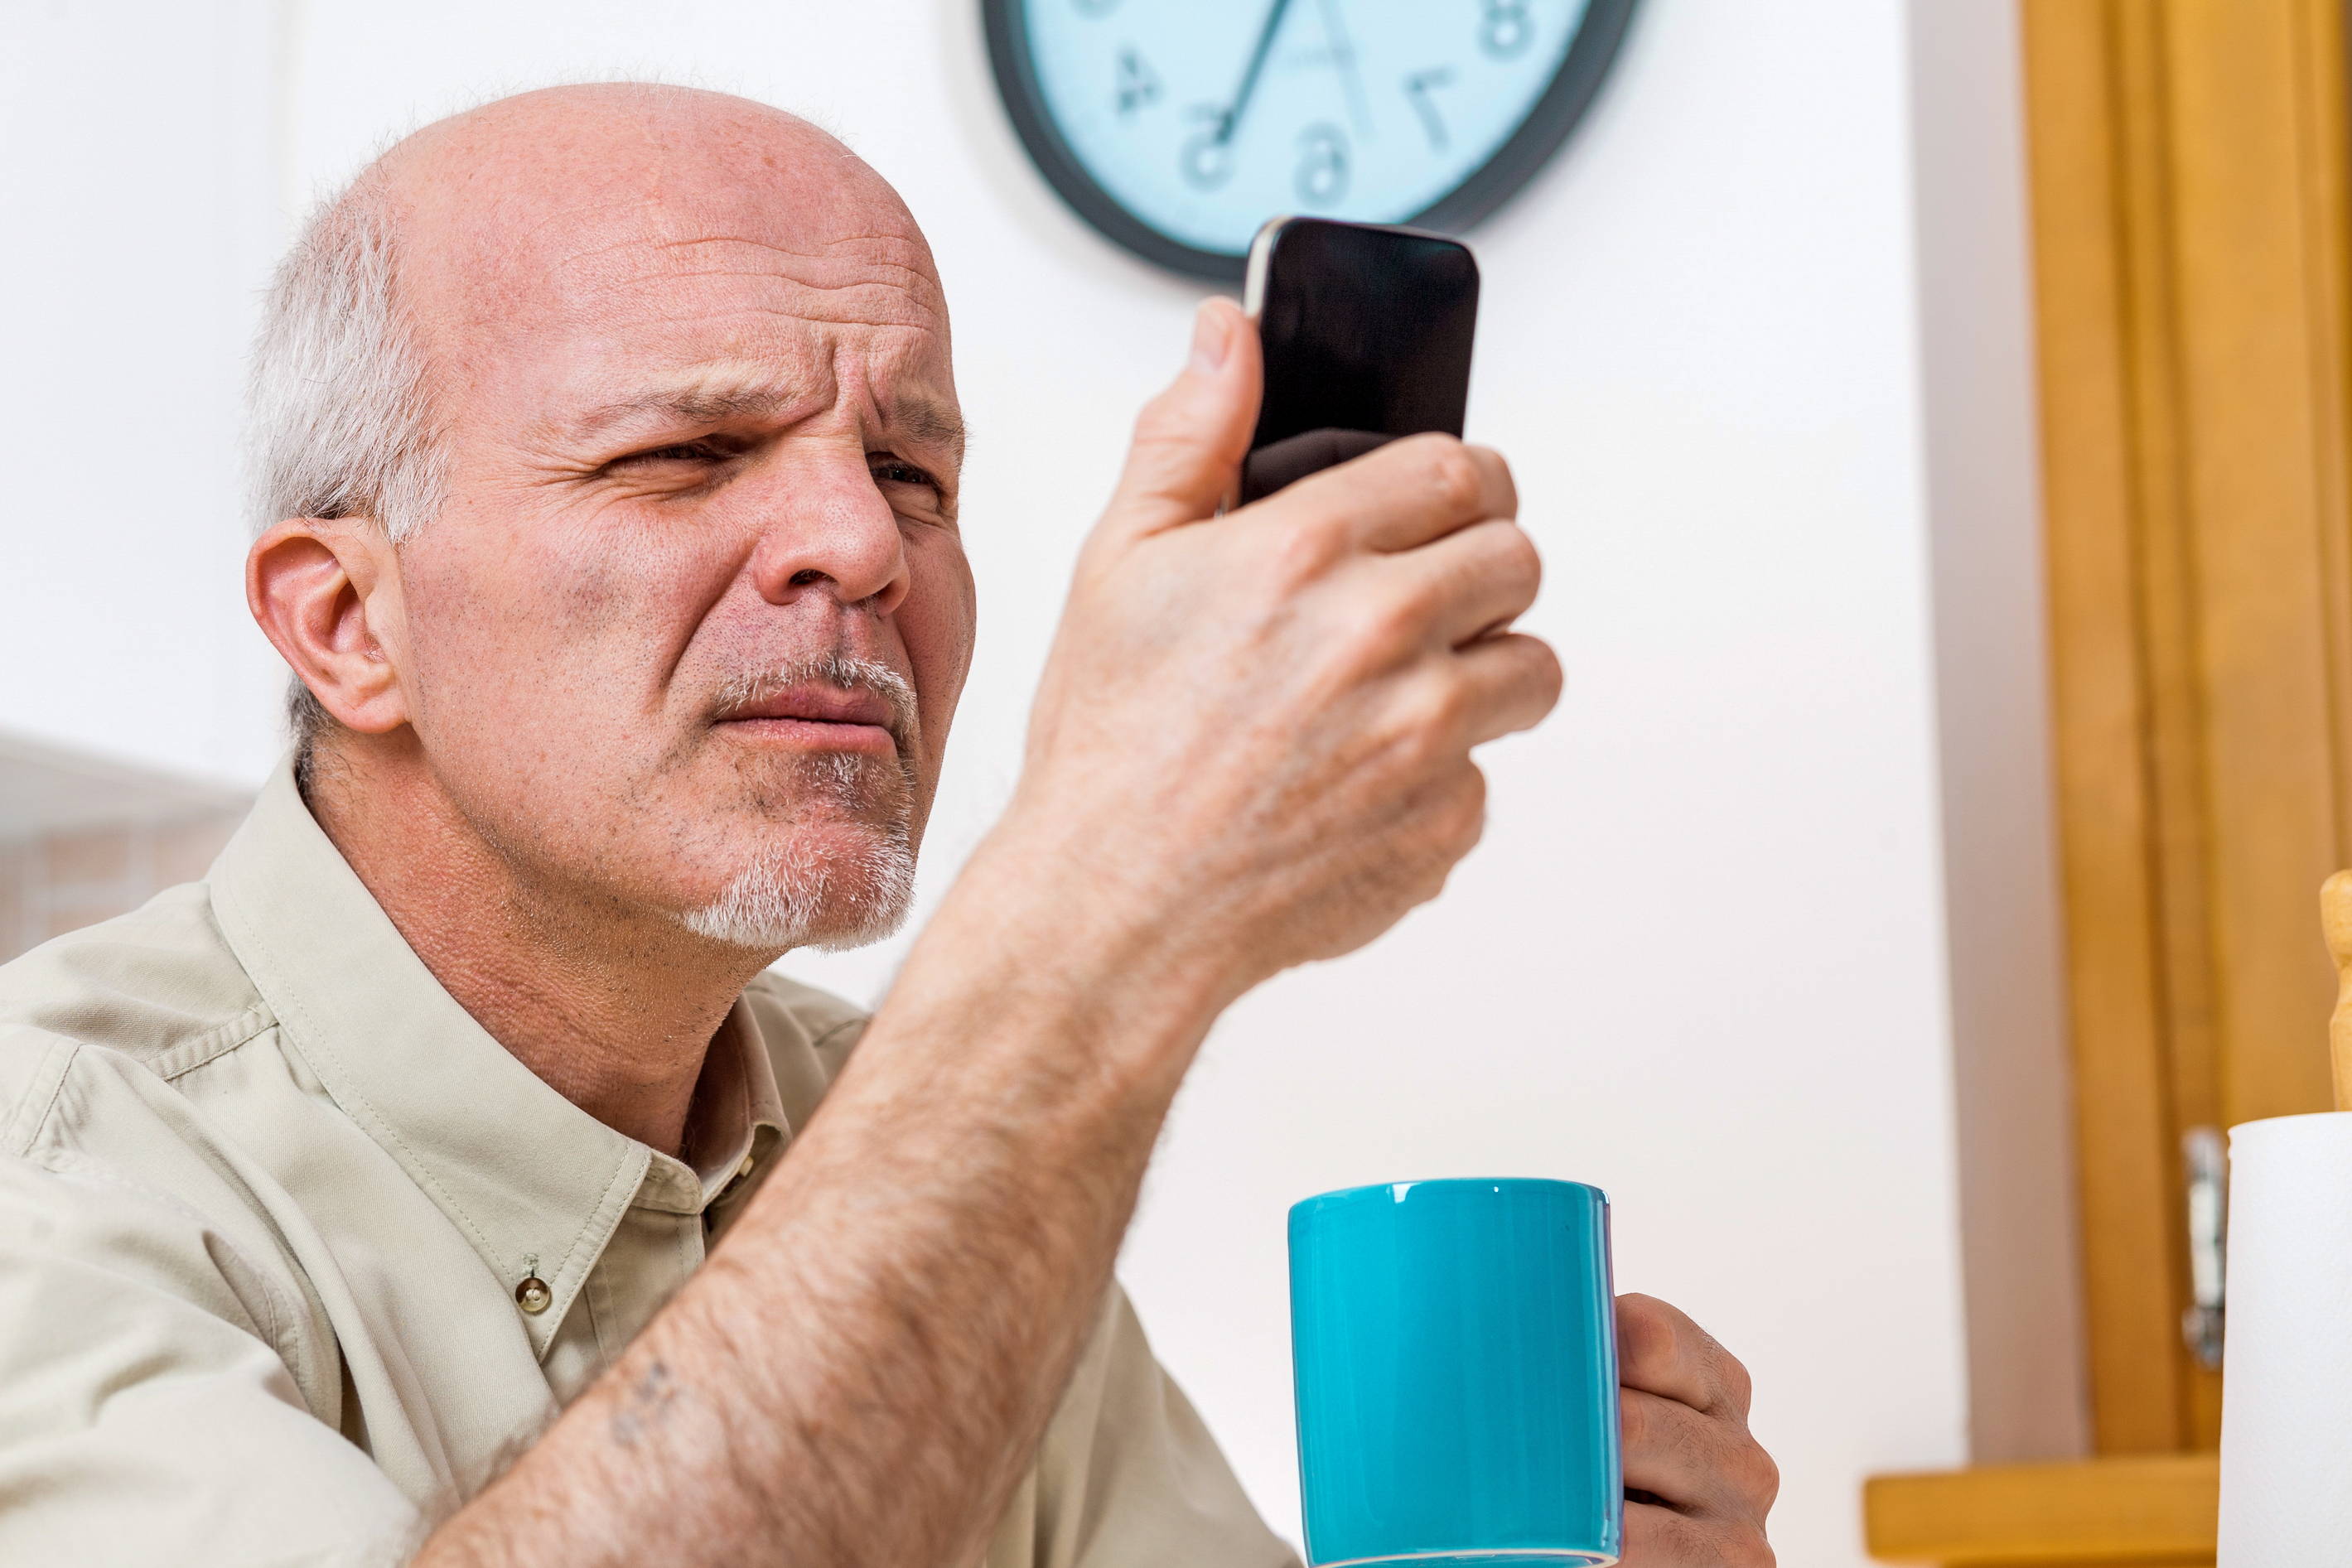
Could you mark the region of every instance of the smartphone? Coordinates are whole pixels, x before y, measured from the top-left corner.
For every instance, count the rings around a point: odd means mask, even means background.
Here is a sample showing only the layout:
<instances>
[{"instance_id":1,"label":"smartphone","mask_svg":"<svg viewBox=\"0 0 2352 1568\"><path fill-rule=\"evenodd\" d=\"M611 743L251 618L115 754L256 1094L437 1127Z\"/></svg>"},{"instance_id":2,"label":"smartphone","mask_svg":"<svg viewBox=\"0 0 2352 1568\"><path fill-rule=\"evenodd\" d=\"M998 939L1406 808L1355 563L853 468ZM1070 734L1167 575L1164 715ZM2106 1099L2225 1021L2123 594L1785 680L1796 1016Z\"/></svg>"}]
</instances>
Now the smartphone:
<instances>
[{"instance_id":1,"label":"smartphone","mask_svg":"<svg viewBox=\"0 0 2352 1568\"><path fill-rule=\"evenodd\" d=\"M1429 432L1462 434L1478 295L1478 270L1468 246L1445 236L1402 227L1284 216L1260 229L1248 254L1244 308L1257 323L1265 364L1264 397L1251 448L1244 463L1238 498L1244 505L1318 470L1346 461L1399 436Z\"/></svg>"}]
</instances>

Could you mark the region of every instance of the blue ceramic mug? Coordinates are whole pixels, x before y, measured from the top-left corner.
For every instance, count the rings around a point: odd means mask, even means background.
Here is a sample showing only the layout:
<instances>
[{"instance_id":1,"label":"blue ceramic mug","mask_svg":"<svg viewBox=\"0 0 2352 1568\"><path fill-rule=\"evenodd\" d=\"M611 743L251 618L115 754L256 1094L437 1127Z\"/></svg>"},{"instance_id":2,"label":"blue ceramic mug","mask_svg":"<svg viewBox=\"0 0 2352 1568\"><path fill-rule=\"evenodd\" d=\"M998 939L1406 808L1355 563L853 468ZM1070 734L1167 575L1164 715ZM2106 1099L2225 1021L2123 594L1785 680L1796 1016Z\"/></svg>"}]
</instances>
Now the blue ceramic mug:
<instances>
[{"instance_id":1,"label":"blue ceramic mug","mask_svg":"<svg viewBox=\"0 0 2352 1568\"><path fill-rule=\"evenodd\" d=\"M1616 1563L1622 1548L1622 1480L1607 1197L1593 1186L1549 1180L1482 1179L1399 1183L1332 1192L1297 1204L1289 1215L1294 1360L1307 1562L1312 1564L1513 1565Z\"/></svg>"}]
</instances>

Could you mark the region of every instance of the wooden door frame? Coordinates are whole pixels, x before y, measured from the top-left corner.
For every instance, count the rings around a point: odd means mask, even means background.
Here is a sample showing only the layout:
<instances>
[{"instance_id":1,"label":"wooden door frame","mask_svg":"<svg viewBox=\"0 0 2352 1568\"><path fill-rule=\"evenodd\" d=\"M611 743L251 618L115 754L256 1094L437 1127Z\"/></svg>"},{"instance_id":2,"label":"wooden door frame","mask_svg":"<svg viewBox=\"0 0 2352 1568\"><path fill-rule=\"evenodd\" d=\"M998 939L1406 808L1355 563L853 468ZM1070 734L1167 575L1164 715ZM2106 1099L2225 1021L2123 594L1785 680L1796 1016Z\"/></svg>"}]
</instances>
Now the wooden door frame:
<instances>
[{"instance_id":1,"label":"wooden door frame","mask_svg":"<svg viewBox=\"0 0 2352 1568\"><path fill-rule=\"evenodd\" d=\"M2326 1026L2336 988L2316 921L2319 883L2352 859L2352 524L2347 507L2347 407L2352 407L2352 131L2347 131L2345 0L2021 0L2033 238L2056 806L2063 879L2091 1407L2096 1459L1873 1480L1864 1503L1872 1550L1890 1561L1936 1563L2208 1563L2221 1378L2197 1363L2181 1334L2188 1289L2182 1130L2329 1107ZM2159 1542L2145 1530L2151 1495L2177 1503Z\"/></svg>"},{"instance_id":2,"label":"wooden door frame","mask_svg":"<svg viewBox=\"0 0 2352 1568\"><path fill-rule=\"evenodd\" d=\"M2209 1448L2218 1437L2220 1377L2189 1356L2180 1329L2187 1291L2180 1131L2328 1105L2323 1039L2334 979L2315 927L2315 888L2347 856L2343 768L2352 614L2345 509L2346 86L2341 0L2023 0L2057 765L2094 1429L2103 1454Z\"/></svg>"}]
</instances>

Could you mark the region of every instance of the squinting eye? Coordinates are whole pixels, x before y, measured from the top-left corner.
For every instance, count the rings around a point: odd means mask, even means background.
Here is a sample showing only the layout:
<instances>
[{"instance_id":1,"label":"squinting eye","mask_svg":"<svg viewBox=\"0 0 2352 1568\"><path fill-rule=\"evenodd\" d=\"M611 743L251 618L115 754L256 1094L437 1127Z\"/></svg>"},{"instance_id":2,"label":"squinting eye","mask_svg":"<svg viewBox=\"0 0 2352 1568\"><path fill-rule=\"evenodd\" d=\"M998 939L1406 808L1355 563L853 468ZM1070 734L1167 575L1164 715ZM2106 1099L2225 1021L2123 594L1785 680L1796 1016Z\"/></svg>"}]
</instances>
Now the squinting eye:
<instances>
[{"instance_id":1,"label":"squinting eye","mask_svg":"<svg viewBox=\"0 0 2352 1568\"><path fill-rule=\"evenodd\" d=\"M621 462L667 461L710 461L720 455L703 443L677 444L631 455Z\"/></svg>"},{"instance_id":2,"label":"squinting eye","mask_svg":"<svg viewBox=\"0 0 2352 1568\"><path fill-rule=\"evenodd\" d=\"M928 473L913 465L898 463L880 463L870 466L871 476L879 483L935 486L935 482Z\"/></svg>"}]
</instances>

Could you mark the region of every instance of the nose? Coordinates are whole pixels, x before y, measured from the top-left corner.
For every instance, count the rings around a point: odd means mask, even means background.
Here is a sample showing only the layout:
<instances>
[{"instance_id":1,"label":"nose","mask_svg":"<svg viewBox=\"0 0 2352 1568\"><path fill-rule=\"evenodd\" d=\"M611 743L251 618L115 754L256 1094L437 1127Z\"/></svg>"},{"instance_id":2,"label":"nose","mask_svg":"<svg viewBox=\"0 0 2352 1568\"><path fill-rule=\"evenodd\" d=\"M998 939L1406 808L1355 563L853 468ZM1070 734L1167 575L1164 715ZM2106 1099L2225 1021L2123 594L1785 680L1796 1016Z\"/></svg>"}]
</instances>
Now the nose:
<instances>
[{"instance_id":1,"label":"nose","mask_svg":"<svg viewBox=\"0 0 2352 1568\"><path fill-rule=\"evenodd\" d=\"M866 608L884 617L895 611L909 591L909 573L898 519L869 473L862 450L851 459L829 455L821 462L793 465L792 471L778 475L773 497L764 497L762 530L751 566L754 584L768 601L783 605L807 593L827 593L844 608Z\"/></svg>"}]
</instances>

